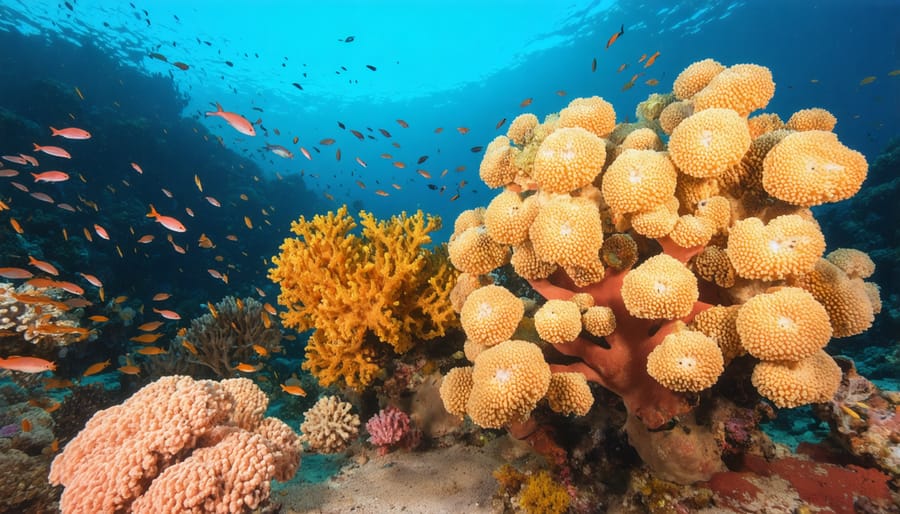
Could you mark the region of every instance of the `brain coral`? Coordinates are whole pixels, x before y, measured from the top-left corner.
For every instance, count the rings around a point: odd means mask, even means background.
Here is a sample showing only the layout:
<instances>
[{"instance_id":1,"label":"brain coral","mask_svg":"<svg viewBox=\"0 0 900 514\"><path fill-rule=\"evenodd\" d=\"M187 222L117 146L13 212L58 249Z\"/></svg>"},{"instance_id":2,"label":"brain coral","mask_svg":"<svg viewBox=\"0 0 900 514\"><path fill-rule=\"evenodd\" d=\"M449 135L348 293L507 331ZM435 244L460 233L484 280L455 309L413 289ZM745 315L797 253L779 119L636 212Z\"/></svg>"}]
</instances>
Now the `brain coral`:
<instances>
[{"instance_id":1,"label":"brain coral","mask_svg":"<svg viewBox=\"0 0 900 514\"><path fill-rule=\"evenodd\" d=\"M723 355L715 341L701 332L689 330L679 330L666 336L661 343L647 356L647 370L650 375L666 387L675 391L689 392L698 392L712 386L724 370Z\"/></svg>"},{"instance_id":2,"label":"brain coral","mask_svg":"<svg viewBox=\"0 0 900 514\"><path fill-rule=\"evenodd\" d=\"M559 113L558 128L577 127L585 129L602 138L608 136L615 127L615 112L612 104L597 96L586 98L575 98Z\"/></svg>"},{"instance_id":3,"label":"brain coral","mask_svg":"<svg viewBox=\"0 0 900 514\"><path fill-rule=\"evenodd\" d=\"M515 331L524 314L524 306L521 300L504 287L496 285L486 285L469 294L460 313L461 323L468 337L475 342L488 346L492 346L508 339Z\"/></svg>"},{"instance_id":4,"label":"brain coral","mask_svg":"<svg viewBox=\"0 0 900 514\"><path fill-rule=\"evenodd\" d=\"M783 215L772 220L766 225L758 218L747 218L736 222L730 229L726 252L738 275L745 278L768 280L782 279L789 275L803 274L811 271L825 250L824 236L816 223L803 218L798 215Z\"/></svg>"},{"instance_id":5,"label":"brain coral","mask_svg":"<svg viewBox=\"0 0 900 514\"><path fill-rule=\"evenodd\" d=\"M483 351L475 360L472 376L473 384L466 411L475 423L486 428L500 428L510 423L526 419L538 402L547 393L551 375L549 367L544 360L539 347L527 341L509 340Z\"/></svg>"},{"instance_id":6,"label":"brain coral","mask_svg":"<svg viewBox=\"0 0 900 514\"><path fill-rule=\"evenodd\" d=\"M849 198L858 192L867 174L868 165L864 156L859 152L849 149L839 142L834 133L818 130L809 130L788 135L769 151L763 162L762 184L766 191L774 197L796 205L805 206L813 206L828 202L835 202Z\"/></svg>"},{"instance_id":7,"label":"brain coral","mask_svg":"<svg viewBox=\"0 0 900 514\"><path fill-rule=\"evenodd\" d=\"M739 64L730 67L715 75L705 87L691 98L694 103L695 112L713 108L725 108L734 110L741 116L745 118L754 110L765 108L769 101L774 96L775 84L770 70L766 67L753 64Z\"/></svg>"},{"instance_id":8,"label":"brain coral","mask_svg":"<svg viewBox=\"0 0 900 514\"><path fill-rule=\"evenodd\" d=\"M628 149L617 157L604 174L601 187L604 199L614 212L621 214L651 210L663 203L675 193L677 171L665 153L648 150L634 150Z\"/></svg>"},{"instance_id":9,"label":"brain coral","mask_svg":"<svg viewBox=\"0 0 900 514\"><path fill-rule=\"evenodd\" d=\"M813 355L824 347L833 335L827 311L808 291L795 287L784 287L773 292L756 295L741 306L736 319L736 327L742 345L751 355L764 360L797 361Z\"/></svg>"},{"instance_id":10,"label":"brain coral","mask_svg":"<svg viewBox=\"0 0 900 514\"><path fill-rule=\"evenodd\" d=\"M567 193L590 184L600 172L606 160L606 150L604 141L590 132L580 127L559 128L544 139L535 156L532 177L544 191L559 193Z\"/></svg>"},{"instance_id":11,"label":"brain coral","mask_svg":"<svg viewBox=\"0 0 900 514\"><path fill-rule=\"evenodd\" d=\"M696 112L679 124L672 132L668 147L670 157L680 171L688 175L699 178L714 177L723 173L726 169L739 163L751 144L750 132L746 120L733 110L721 108L711 108Z\"/></svg>"},{"instance_id":12,"label":"brain coral","mask_svg":"<svg viewBox=\"0 0 900 514\"><path fill-rule=\"evenodd\" d=\"M628 312L635 317L649 319L673 319L685 316L689 313L699 296L698 285L695 275L676 259L666 254L659 254L650 258L627 274L622 284L621 295Z\"/></svg>"}]
</instances>

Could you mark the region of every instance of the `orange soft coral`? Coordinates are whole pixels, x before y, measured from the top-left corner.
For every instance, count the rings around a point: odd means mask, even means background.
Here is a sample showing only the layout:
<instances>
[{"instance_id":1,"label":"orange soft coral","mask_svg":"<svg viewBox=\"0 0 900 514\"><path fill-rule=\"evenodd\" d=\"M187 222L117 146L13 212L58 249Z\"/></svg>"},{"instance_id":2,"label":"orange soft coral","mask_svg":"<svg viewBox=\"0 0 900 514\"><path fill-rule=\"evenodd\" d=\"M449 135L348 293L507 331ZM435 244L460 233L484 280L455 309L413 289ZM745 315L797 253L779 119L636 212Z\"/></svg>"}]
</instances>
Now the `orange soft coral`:
<instances>
[{"instance_id":1,"label":"orange soft coral","mask_svg":"<svg viewBox=\"0 0 900 514\"><path fill-rule=\"evenodd\" d=\"M374 353L384 349L381 345L367 343L367 335L390 345L396 353L405 353L419 340L428 340L442 335L458 322L448 296L456 275L441 248L433 251L426 248L431 242L430 233L441 227L439 218L426 216L420 211L410 217L404 213L387 220L376 220L371 213L360 212L361 234L351 233L357 224L343 206L335 213L315 216L312 220L302 218L292 224L292 231L299 237L285 239L279 255L273 257L274 268L270 272L269 277L282 287L278 302L288 309L282 316L285 325L298 330L317 329L303 366L313 371L323 386L339 380L360 390L374 379ZM361 357L348 360L350 354Z\"/></svg>"}]
</instances>

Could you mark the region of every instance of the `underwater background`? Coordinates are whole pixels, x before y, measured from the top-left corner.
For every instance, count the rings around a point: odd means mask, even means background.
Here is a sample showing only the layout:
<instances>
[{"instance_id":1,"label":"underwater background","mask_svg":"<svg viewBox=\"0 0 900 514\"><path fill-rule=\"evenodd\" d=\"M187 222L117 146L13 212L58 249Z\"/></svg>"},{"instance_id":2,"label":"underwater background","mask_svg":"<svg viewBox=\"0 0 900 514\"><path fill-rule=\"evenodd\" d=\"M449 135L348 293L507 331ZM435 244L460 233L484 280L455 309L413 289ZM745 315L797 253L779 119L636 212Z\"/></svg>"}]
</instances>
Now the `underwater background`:
<instances>
[{"instance_id":1,"label":"underwater background","mask_svg":"<svg viewBox=\"0 0 900 514\"><path fill-rule=\"evenodd\" d=\"M888 0L842 1L469 1L314 2L1 0L0 15L0 203L0 268L31 269L30 258L57 267L60 279L80 284L90 336L43 356L55 362L61 385L47 394L57 402L66 397L69 386L97 384L129 394L166 365L146 369L153 356L147 344L183 338L191 320L207 314L227 296L256 299L275 322L279 289L267 276L293 221L347 206L352 215L363 209L380 218L419 211L442 218L442 226L430 234L435 247L448 241L459 213L488 204L494 193L477 177L485 147L520 114L530 111L542 119L580 97L601 96L615 107L618 122L636 122L635 106L653 93L668 93L676 76L689 64L709 57L727 65L752 62L771 69L777 92L764 111L788 119L796 110L823 106L839 120L833 130L843 144L864 154L871 169L860 196L813 209L831 250L847 246L868 252L874 261L884 307L867 333L830 342L828 352L853 357L862 374L886 390L900 386L900 239L895 208L900 151L900 3ZM272 386L289 378L312 393L321 392L301 366L307 334L284 328L285 340L264 347L282 350L270 359L259 349L228 365L264 366ZM769 434L788 445L821 439L829 432L825 423L809 423L809 408L798 408L768 424ZM287 393L269 409L295 422L316 399L316 393L300 398ZM244 135L215 113L218 105L251 121L256 135ZM79 127L91 133L85 141L51 136L51 128ZM147 214L153 209L182 223L185 231L174 231ZM0 358L22 353L27 347L0 338ZM66 180L40 181L30 173L63 170ZM64 147L69 158L39 152L35 145ZM24 153L40 159L39 167L21 161Z\"/></svg>"}]
</instances>

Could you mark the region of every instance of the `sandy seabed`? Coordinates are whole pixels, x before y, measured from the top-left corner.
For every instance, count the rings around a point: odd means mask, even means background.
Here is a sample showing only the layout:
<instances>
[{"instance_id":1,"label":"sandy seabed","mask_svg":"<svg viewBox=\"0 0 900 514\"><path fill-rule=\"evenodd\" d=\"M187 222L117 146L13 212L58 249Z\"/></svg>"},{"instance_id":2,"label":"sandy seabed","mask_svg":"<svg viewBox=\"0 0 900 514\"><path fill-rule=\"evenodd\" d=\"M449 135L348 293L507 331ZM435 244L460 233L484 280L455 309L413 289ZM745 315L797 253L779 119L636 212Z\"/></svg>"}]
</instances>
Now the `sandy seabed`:
<instances>
[{"instance_id":1,"label":"sandy seabed","mask_svg":"<svg viewBox=\"0 0 900 514\"><path fill-rule=\"evenodd\" d=\"M287 484L284 488L273 492L272 500L282 505L282 512L286 514L321 513L389 514L394 513L451 514L466 513L475 514L491 512L492 497L498 486L492 472L507 461L510 452L519 453L508 438L500 438L483 447L462 446L458 445L421 452L395 451L383 456L374 456L361 465L349 464L333 477L318 483Z\"/></svg>"}]
</instances>

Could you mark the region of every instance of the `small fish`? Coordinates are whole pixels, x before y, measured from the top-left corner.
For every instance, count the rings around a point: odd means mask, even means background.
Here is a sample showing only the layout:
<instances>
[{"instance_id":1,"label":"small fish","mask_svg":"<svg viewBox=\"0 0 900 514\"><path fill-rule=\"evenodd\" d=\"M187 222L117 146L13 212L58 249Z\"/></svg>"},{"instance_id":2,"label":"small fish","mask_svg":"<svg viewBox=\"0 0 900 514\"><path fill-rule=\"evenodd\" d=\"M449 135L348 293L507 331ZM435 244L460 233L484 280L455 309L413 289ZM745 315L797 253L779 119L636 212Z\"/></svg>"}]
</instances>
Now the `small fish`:
<instances>
[{"instance_id":1,"label":"small fish","mask_svg":"<svg viewBox=\"0 0 900 514\"><path fill-rule=\"evenodd\" d=\"M151 344L155 342L165 334L159 333L146 333L140 335L129 338L129 340L139 343L144 344Z\"/></svg>"},{"instance_id":2,"label":"small fish","mask_svg":"<svg viewBox=\"0 0 900 514\"><path fill-rule=\"evenodd\" d=\"M196 356L199 353L195 345L186 340L182 340L181 345L186 349L192 354Z\"/></svg>"},{"instance_id":3,"label":"small fish","mask_svg":"<svg viewBox=\"0 0 900 514\"><path fill-rule=\"evenodd\" d=\"M406 166L404 162L398 161L396 161L392 163L393 166L399 169L405 169Z\"/></svg>"},{"instance_id":4,"label":"small fish","mask_svg":"<svg viewBox=\"0 0 900 514\"><path fill-rule=\"evenodd\" d=\"M619 32L613 34L609 39L606 45L607 50L619 37L621 37L624 33L624 24L622 24Z\"/></svg>"},{"instance_id":5,"label":"small fish","mask_svg":"<svg viewBox=\"0 0 900 514\"><path fill-rule=\"evenodd\" d=\"M865 85L873 83L877 78L876 76L868 76L864 78L859 82L859 85Z\"/></svg>"},{"instance_id":6,"label":"small fish","mask_svg":"<svg viewBox=\"0 0 900 514\"><path fill-rule=\"evenodd\" d=\"M20 268L12 267L2 267L0 270L0 277L12 279L26 279L30 278L34 276L30 271Z\"/></svg>"},{"instance_id":7,"label":"small fish","mask_svg":"<svg viewBox=\"0 0 900 514\"><path fill-rule=\"evenodd\" d=\"M382 189L377 189L373 192L377 195L379 196L386 197L390 194Z\"/></svg>"},{"instance_id":8,"label":"small fish","mask_svg":"<svg viewBox=\"0 0 900 514\"><path fill-rule=\"evenodd\" d=\"M432 177L430 173L426 170L422 169L416 169L417 173L421 176L427 179L431 179Z\"/></svg>"},{"instance_id":9,"label":"small fish","mask_svg":"<svg viewBox=\"0 0 900 514\"><path fill-rule=\"evenodd\" d=\"M528 106L532 104L534 98L530 97L525 99L520 103L520 108L523 108Z\"/></svg>"},{"instance_id":10,"label":"small fish","mask_svg":"<svg viewBox=\"0 0 900 514\"><path fill-rule=\"evenodd\" d=\"M98 236L106 240L110 240L110 236L105 228L98 224L94 224L93 227Z\"/></svg>"},{"instance_id":11,"label":"small fish","mask_svg":"<svg viewBox=\"0 0 900 514\"><path fill-rule=\"evenodd\" d=\"M215 248L214 244L210 238L202 233L198 241L198 246L202 248L208 249Z\"/></svg>"},{"instance_id":12,"label":"small fish","mask_svg":"<svg viewBox=\"0 0 900 514\"><path fill-rule=\"evenodd\" d=\"M194 181L196 186L200 192L203 192L203 188L202 183L198 175L196 173L194 176Z\"/></svg>"},{"instance_id":13,"label":"small fish","mask_svg":"<svg viewBox=\"0 0 900 514\"><path fill-rule=\"evenodd\" d=\"M171 310L160 309L152 308L153 311L161 316L166 319L173 320L180 320L181 316L177 313Z\"/></svg>"},{"instance_id":14,"label":"small fish","mask_svg":"<svg viewBox=\"0 0 900 514\"><path fill-rule=\"evenodd\" d=\"M167 351L161 348L154 346L147 346L138 348L137 353L144 355L158 355L167 353Z\"/></svg>"},{"instance_id":15,"label":"small fish","mask_svg":"<svg viewBox=\"0 0 900 514\"><path fill-rule=\"evenodd\" d=\"M252 221L248 216L244 216L244 222L247 228L251 230L253 229L253 226Z\"/></svg>"},{"instance_id":16,"label":"small fish","mask_svg":"<svg viewBox=\"0 0 900 514\"><path fill-rule=\"evenodd\" d=\"M51 275L58 276L59 274L58 269L50 263L36 259L33 256L29 255L29 264L37 268L42 271Z\"/></svg>"},{"instance_id":17,"label":"small fish","mask_svg":"<svg viewBox=\"0 0 900 514\"><path fill-rule=\"evenodd\" d=\"M151 332L155 330L165 323L161 321L154 321L152 322L148 322L138 326L138 330L149 332Z\"/></svg>"},{"instance_id":18,"label":"small fish","mask_svg":"<svg viewBox=\"0 0 900 514\"><path fill-rule=\"evenodd\" d=\"M644 65L644 68L649 68L655 61L659 56L661 52L657 51L649 57Z\"/></svg>"},{"instance_id":19,"label":"small fish","mask_svg":"<svg viewBox=\"0 0 900 514\"><path fill-rule=\"evenodd\" d=\"M266 302L263 306L263 309L267 312L273 316L277 314L277 312L275 308L270 304Z\"/></svg>"},{"instance_id":20,"label":"small fish","mask_svg":"<svg viewBox=\"0 0 900 514\"><path fill-rule=\"evenodd\" d=\"M80 128L73 127L69 127L61 129L57 129L51 126L50 125L51 135L53 136L57 136L73 140L84 140L92 138L90 132Z\"/></svg>"},{"instance_id":21,"label":"small fish","mask_svg":"<svg viewBox=\"0 0 900 514\"><path fill-rule=\"evenodd\" d=\"M556 92L557 96L563 97L567 95L567 92L564 90L559 90L557 91Z\"/></svg>"},{"instance_id":22,"label":"small fish","mask_svg":"<svg viewBox=\"0 0 900 514\"><path fill-rule=\"evenodd\" d=\"M157 293L152 297L152 301L164 301L170 298L172 294L168 293Z\"/></svg>"},{"instance_id":23,"label":"small fish","mask_svg":"<svg viewBox=\"0 0 900 514\"><path fill-rule=\"evenodd\" d=\"M71 154L64 149L56 146L43 146L33 143L34 151L39 151L47 154L53 156L62 158L71 159Z\"/></svg>"},{"instance_id":24,"label":"small fish","mask_svg":"<svg viewBox=\"0 0 900 514\"><path fill-rule=\"evenodd\" d=\"M213 318L218 318L218 312L216 308L211 302L207 302L207 306Z\"/></svg>"},{"instance_id":25,"label":"small fish","mask_svg":"<svg viewBox=\"0 0 900 514\"><path fill-rule=\"evenodd\" d=\"M215 198L210 196L205 196L204 198L206 199L208 203L215 207L221 207L221 203Z\"/></svg>"},{"instance_id":26,"label":"small fish","mask_svg":"<svg viewBox=\"0 0 900 514\"><path fill-rule=\"evenodd\" d=\"M99 323L104 323L109 321L109 318L105 316L99 315L95 315L87 317L90 320Z\"/></svg>"},{"instance_id":27,"label":"small fish","mask_svg":"<svg viewBox=\"0 0 900 514\"><path fill-rule=\"evenodd\" d=\"M145 235L143 236L137 240L138 243L143 244L147 244L151 242L155 239L155 236L151 235Z\"/></svg>"},{"instance_id":28,"label":"small fish","mask_svg":"<svg viewBox=\"0 0 900 514\"><path fill-rule=\"evenodd\" d=\"M650 86L655 86L659 84L659 81L656 79L649 79L645 81L645 85L646 84Z\"/></svg>"},{"instance_id":29,"label":"small fish","mask_svg":"<svg viewBox=\"0 0 900 514\"><path fill-rule=\"evenodd\" d=\"M143 171L141 167L137 163L133 162L130 163L130 164L133 169L140 174L143 174Z\"/></svg>"},{"instance_id":30,"label":"small fish","mask_svg":"<svg viewBox=\"0 0 900 514\"><path fill-rule=\"evenodd\" d=\"M35 357L13 356L7 358L0 358L0 369L4 369L29 373L40 373L46 371L54 371L56 367L55 363L44 359Z\"/></svg>"},{"instance_id":31,"label":"small fish","mask_svg":"<svg viewBox=\"0 0 900 514\"><path fill-rule=\"evenodd\" d=\"M0 169L0 177L8 178L17 176L19 175L19 171L12 169Z\"/></svg>"},{"instance_id":32,"label":"small fish","mask_svg":"<svg viewBox=\"0 0 900 514\"><path fill-rule=\"evenodd\" d=\"M592 59L591 70L592 72L596 72L597 66L597 59L595 58Z\"/></svg>"},{"instance_id":33,"label":"small fish","mask_svg":"<svg viewBox=\"0 0 900 514\"><path fill-rule=\"evenodd\" d=\"M241 362L239 362L237 366L233 369L246 373L252 373L258 371L262 368L262 364L254 365L249 364Z\"/></svg>"},{"instance_id":34,"label":"small fish","mask_svg":"<svg viewBox=\"0 0 900 514\"><path fill-rule=\"evenodd\" d=\"M80 89L76 86L74 89L76 93L82 101L86 98L84 96Z\"/></svg>"},{"instance_id":35,"label":"small fish","mask_svg":"<svg viewBox=\"0 0 900 514\"><path fill-rule=\"evenodd\" d=\"M294 154L290 150L280 145L266 144L265 149L269 151L282 158L289 159L294 159Z\"/></svg>"},{"instance_id":36,"label":"small fish","mask_svg":"<svg viewBox=\"0 0 900 514\"><path fill-rule=\"evenodd\" d=\"M106 368L111 364L110 360L105 360L107 361L100 362L93 364L87 368L83 374L83 376L90 376L98 373L102 371Z\"/></svg>"},{"instance_id":37,"label":"small fish","mask_svg":"<svg viewBox=\"0 0 900 514\"><path fill-rule=\"evenodd\" d=\"M161 215L156 210L152 204L150 206L151 211L145 216L153 218L159 223L169 230L176 232L186 232L186 227L181 222L173 217Z\"/></svg>"},{"instance_id":38,"label":"small fish","mask_svg":"<svg viewBox=\"0 0 900 514\"><path fill-rule=\"evenodd\" d=\"M10 218L10 223L15 232L19 234L23 234L24 230L21 226L19 222L14 218Z\"/></svg>"},{"instance_id":39,"label":"small fish","mask_svg":"<svg viewBox=\"0 0 900 514\"><path fill-rule=\"evenodd\" d=\"M21 422L21 428L22 432L30 432L32 429L32 423L27 418L23 418Z\"/></svg>"},{"instance_id":40,"label":"small fish","mask_svg":"<svg viewBox=\"0 0 900 514\"><path fill-rule=\"evenodd\" d=\"M24 165L28 164L28 161L25 160L24 157L16 155L2 155L2 159L15 164Z\"/></svg>"},{"instance_id":41,"label":"small fish","mask_svg":"<svg viewBox=\"0 0 900 514\"><path fill-rule=\"evenodd\" d=\"M165 188L161 188L161 190L164 194L166 196L169 198L173 198L174 196L172 192Z\"/></svg>"},{"instance_id":42,"label":"small fish","mask_svg":"<svg viewBox=\"0 0 900 514\"><path fill-rule=\"evenodd\" d=\"M376 71L376 67L372 65L368 65L367 63L366 67L372 71Z\"/></svg>"},{"instance_id":43,"label":"small fish","mask_svg":"<svg viewBox=\"0 0 900 514\"><path fill-rule=\"evenodd\" d=\"M121 373L131 375L138 375L140 372L140 367L136 365L125 365L116 369Z\"/></svg>"},{"instance_id":44,"label":"small fish","mask_svg":"<svg viewBox=\"0 0 900 514\"><path fill-rule=\"evenodd\" d=\"M286 393L296 396L301 396L305 397L307 395L306 391L299 386L295 385L290 385L280 384L281 389Z\"/></svg>"},{"instance_id":45,"label":"small fish","mask_svg":"<svg viewBox=\"0 0 900 514\"><path fill-rule=\"evenodd\" d=\"M402 119L397 119L396 122L403 128L408 128L409 126L409 124L407 122Z\"/></svg>"},{"instance_id":46,"label":"small fish","mask_svg":"<svg viewBox=\"0 0 900 514\"><path fill-rule=\"evenodd\" d=\"M54 202L53 198L46 194L42 192L31 192L30 195L31 196L36 199L45 202L50 203L54 203Z\"/></svg>"},{"instance_id":47,"label":"small fish","mask_svg":"<svg viewBox=\"0 0 900 514\"><path fill-rule=\"evenodd\" d=\"M271 328L272 324L272 322L270 317L267 312L261 310L260 315L261 319L263 322L264 327L267 329Z\"/></svg>"},{"instance_id":48,"label":"small fish","mask_svg":"<svg viewBox=\"0 0 900 514\"><path fill-rule=\"evenodd\" d=\"M311 157L311 155L308 150L304 147L300 147L301 152L307 160L312 160Z\"/></svg>"},{"instance_id":49,"label":"small fish","mask_svg":"<svg viewBox=\"0 0 900 514\"><path fill-rule=\"evenodd\" d=\"M252 124L245 118L238 114L232 112L224 111L222 107L219 103L216 103L217 110L214 112L205 112L206 116L217 116L222 118L231 126L240 133L250 136L255 136L256 132Z\"/></svg>"},{"instance_id":50,"label":"small fish","mask_svg":"<svg viewBox=\"0 0 900 514\"><path fill-rule=\"evenodd\" d=\"M79 272L79 276L80 275L88 282L92 285L99 288L104 286L102 283L96 276Z\"/></svg>"},{"instance_id":51,"label":"small fish","mask_svg":"<svg viewBox=\"0 0 900 514\"><path fill-rule=\"evenodd\" d=\"M269 355L269 351L264 347L258 344L252 344L252 349L259 355L263 357L267 357Z\"/></svg>"},{"instance_id":52,"label":"small fish","mask_svg":"<svg viewBox=\"0 0 900 514\"><path fill-rule=\"evenodd\" d=\"M185 71L189 69L189 65L185 63L178 61L177 61L173 63L173 65L183 71Z\"/></svg>"},{"instance_id":53,"label":"small fish","mask_svg":"<svg viewBox=\"0 0 900 514\"><path fill-rule=\"evenodd\" d=\"M620 65L621 66L617 69L617 73L619 73L625 70L628 66L627 62Z\"/></svg>"},{"instance_id":54,"label":"small fish","mask_svg":"<svg viewBox=\"0 0 900 514\"><path fill-rule=\"evenodd\" d=\"M355 159L358 164L364 168L368 167L367 166L366 162L361 159L360 157L356 157Z\"/></svg>"},{"instance_id":55,"label":"small fish","mask_svg":"<svg viewBox=\"0 0 900 514\"><path fill-rule=\"evenodd\" d=\"M483 150L483 146L474 146L470 148L470 151L473 153L478 153L482 151Z\"/></svg>"}]
</instances>

